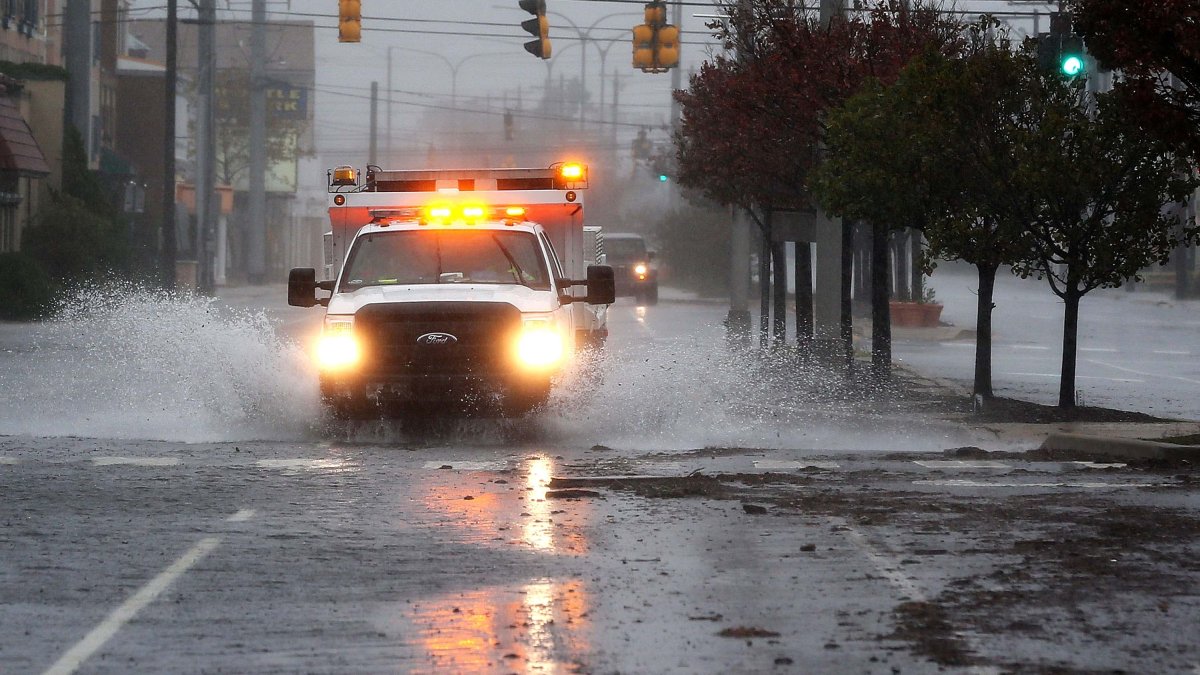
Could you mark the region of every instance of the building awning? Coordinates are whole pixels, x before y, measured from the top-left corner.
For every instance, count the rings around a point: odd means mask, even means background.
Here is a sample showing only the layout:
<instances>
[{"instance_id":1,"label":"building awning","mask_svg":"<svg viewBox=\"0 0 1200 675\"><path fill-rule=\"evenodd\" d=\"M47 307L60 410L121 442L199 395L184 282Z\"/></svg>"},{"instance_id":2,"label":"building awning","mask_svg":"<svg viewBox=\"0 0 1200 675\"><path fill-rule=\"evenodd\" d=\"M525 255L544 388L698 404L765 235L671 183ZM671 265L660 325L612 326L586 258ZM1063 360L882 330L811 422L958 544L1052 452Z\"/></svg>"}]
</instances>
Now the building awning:
<instances>
[{"instance_id":1,"label":"building awning","mask_svg":"<svg viewBox=\"0 0 1200 675\"><path fill-rule=\"evenodd\" d=\"M34 138L27 123L21 115L19 110L10 98L0 93L0 171L16 172L20 175L37 177L49 175L50 169L40 148Z\"/></svg>"}]
</instances>

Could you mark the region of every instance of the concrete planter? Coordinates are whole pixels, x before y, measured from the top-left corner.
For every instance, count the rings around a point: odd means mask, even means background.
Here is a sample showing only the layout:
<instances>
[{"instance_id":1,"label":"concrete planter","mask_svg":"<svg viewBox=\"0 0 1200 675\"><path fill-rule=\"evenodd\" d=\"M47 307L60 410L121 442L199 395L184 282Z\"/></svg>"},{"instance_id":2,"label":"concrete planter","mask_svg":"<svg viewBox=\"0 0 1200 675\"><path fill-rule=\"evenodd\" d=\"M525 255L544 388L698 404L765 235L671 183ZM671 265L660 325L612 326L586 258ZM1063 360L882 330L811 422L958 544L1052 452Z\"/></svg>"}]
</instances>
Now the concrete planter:
<instances>
[{"instance_id":1,"label":"concrete planter","mask_svg":"<svg viewBox=\"0 0 1200 675\"><path fill-rule=\"evenodd\" d=\"M891 325L898 327L937 327L940 323L940 315L944 305L933 303L923 303L890 301Z\"/></svg>"}]
</instances>

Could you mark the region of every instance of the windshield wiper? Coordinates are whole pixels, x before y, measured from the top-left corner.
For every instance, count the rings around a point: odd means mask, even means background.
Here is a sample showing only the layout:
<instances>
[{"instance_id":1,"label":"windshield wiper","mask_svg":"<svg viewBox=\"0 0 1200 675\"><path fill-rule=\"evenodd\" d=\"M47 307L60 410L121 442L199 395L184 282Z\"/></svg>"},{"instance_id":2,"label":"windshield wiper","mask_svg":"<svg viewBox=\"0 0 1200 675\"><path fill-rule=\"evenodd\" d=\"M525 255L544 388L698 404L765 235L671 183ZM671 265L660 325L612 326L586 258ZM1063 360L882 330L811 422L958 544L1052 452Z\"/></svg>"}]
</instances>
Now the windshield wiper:
<instances>
[{"instance_id":1,"label":"windshield wiper","mask_svg":"<svg viewBox=\"0 0 1200 675\"><path fill-rule=\"evenodd\" d=\"M496 234L492 234L492 238L495 242L502 253L510 264L510 269L517 283L526 287L533 288L530 284L523 279L524 274L522 269L515 259Z\"/></svg>"}]
</instances>

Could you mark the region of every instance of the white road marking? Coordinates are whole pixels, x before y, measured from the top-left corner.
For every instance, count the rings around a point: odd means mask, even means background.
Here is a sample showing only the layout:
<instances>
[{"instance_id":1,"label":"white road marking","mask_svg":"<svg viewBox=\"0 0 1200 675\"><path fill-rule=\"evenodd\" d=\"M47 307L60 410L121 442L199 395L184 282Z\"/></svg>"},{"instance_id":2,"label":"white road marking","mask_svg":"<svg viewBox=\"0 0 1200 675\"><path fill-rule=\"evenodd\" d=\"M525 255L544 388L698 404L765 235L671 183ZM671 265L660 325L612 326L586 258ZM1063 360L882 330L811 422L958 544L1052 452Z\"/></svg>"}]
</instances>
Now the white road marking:
<instances>
[{"instance_id":1,"label":"white road marking","mask_svg":"<svg viewBox=\"0 0 1200 675\"><path fill-rule=\"evenodd\" d=\"M1186 356L1191 356L1191 351L1171 350L1153 350L1152 353L1159 355Z\"/></svg>"},{"instance_id":2,"label":"white road marking","mask_svg":"<svg viewBox=\"0 0 1200 675\"><path fill-rule=\"evenodd\" d=\"M257 512L253 509L241 509L225 520L228 522L244 522L253 517Z\"/></svg>"},{"instance_id":3,"label":"white road marking","mask_svg":"<svg viewBox=\"0 0 1200 675\"><path fill-rule=\"evenodd\" d=\"M74 672L89 658L102 647L127 623L135 617L137 613L156 599L179 577L219 545L222 540L218 537L209 537L201 540L186 552L169 567L145 585L111 613L97 626L46 670L44 675L67 675Z\"/></svg>"},{"instance_id":4,"label":"white road marking","mask_svg":"<svg viewBox=\"0 0 1200 675\"><path fill-rule=\"evenodd\" d=\"M1097 469L1119 468L1123 468L1128 465L1124 463L1101 463L1086 461L1072 461L1068 464L1076 465L1082 468Z\"/></svg>"},{"instance_id":5,"label":"white road marking","mask_svg":"<svg viewBox=\"0 0 1200 675\"><path fill-rule=\"evenodd\" d=\"M180 464L180 459L176 457L96 457L91 459L95 466L113 466L118 465L141 466L149 467L156 466L174 466Z\"/></svg>"},{"instance_id":6,"label":"white road marking","mask_svg":"<svg viewBox=\"0 0 1200 675\"><path fill-rule=\"evenodd\" d=\"M332 469L343 468L345 464L344 460L336 459L266 459L256 461L257 466L262 468L281 469Z\"/></svg>"},{"instance_id":7,"label":"white road marking","mask_svg":"<svg viewBox=\"0 0 1200 675\"><path fill-rule=\"evenodd\" d=\"M913 485L924 485L946 487L982 487L1005 488L1080 488L1091 489L1141 487L1149 487L1155 485L1147 483L1067 482L1053 482L1035 483L978 481L958 479L946 479L944 480L919 480L913 481Z\"/></svg>"},{"instance_id":8,"label":"white road marking","mask_svg":"<svg viewBox=\"0 0 1200 675\"><path fill-rule=\"evenodd\" d=\"M839 522L849 537L867 557L875 567L877 571L911 601L925 603L928 599L915 580L904 573L899 560L893 555L882 552L867 539L861 532L840 519L834 521ZM965 671L982 675L997 675L1003 671L992 666L972 666ZM968 651L975 651L971 646L971 636L955 630L954 635L962 641Z\"/></svg>"},{"instance_id":9,"label":"white road marking","mask_svg":"<svg viewBox=\"0 0 1200 675\"><path fill-rule=\"evenodd\" d=\"M1114 348L1092 348L1080 347L1079 350L1081 352L1089 352L1112 353L1116 353L1119 351Z\"/></svg>"},{"instance_id":10,"label":"white road marking","mask_svg":"<svg viewBox=\"0 0 1200 675\"><path fill-rule=\"evenodd\" d=\"M826 470L835 470L840 468L840 464L833 462L814 462L779 460L754 460L753 463L756 468L768 470L793 470L807 468L814 468Z\"/></svg>"},{"instance_id":11,"label":"white road marking","mask_svg":"<svg viewBox=\"0 0 1200 675\"><path fill-rule=\"evenodd\" d=\"M1091 359L1085 359L1087 362L1111 368L1123 372L1155 378L1168 378L1192 384L1196 384L1200 385L1200 380L1180 376L1165 374L1157 374L1146 372L1124 367L1109 363ZM1136 380L1140 382L1143 380Z\"/></svg>"},{"instance_id":12,"label":"white road marking","mask_svg":"<svg viewBox=\"0 0 1200 675\"><path fill-rule=\"evenodd\" d=\"M457 461L449 460L443 461L431 460L424 463L422 468L436 470L447 466L454 470L473 471L500 471L508 468L508 463L506 460L484 461Z\"/></svg>"},{"instance_id":13,"label":"white road marking","mask_svg":"<svg viewBox=\"0 0 1200 675\"><path fill-rule=\"evenodd\" d=\"M940 346L950 347L969 348L975 348L975 342L939 342Z\"/></svg>"},{"instance_id":14,"label":"white road marking","mask_svg":"<svg viewBox=\"0 0 1200 675\"><path fill-rule=\"evenodd\" d=\"M926 596L914 580L903 572L899 561L893 556L886 557L877 550L860 531L844 523L842 524L850 538L864 553L882 575L912 601L917 602L927 602Z\"/></svg>"},{"instance_id":15,"label":"white road marking","mask_svg":"<svg viewBox=\"0 0 1200 675\"><path fill-rule=\"evenodd\" d=\"M1090 376L1076 375L1076 380L1100 380L1125 383L1145 383L1144 379L1118 378L1114 378L1095 376ZM1062 375L1059 373L1043 373L1021 372L1009 372L1000 374L1004 376L1025 377L1035 377L1058 378Z\"/></svg>"},{"instance_id":16,"label":"white road marking","mask_svg":"<svg viewBox=\"0 0 1200 675\"><path fill-rule=\"evenodd\" d=\"M916 460L915 464L928 468L987 468L998 469L1011 468L1010 465L998 461L980 460Z\"/></svg>"},{"instance_id":17,"label":"white road marking","mask_svg":"<svg viewBox=\"0 0 1200 675\"><path fill-rule=\"evenodd\" d=\"M1046 346L1040 345L1011 345L1010 348L1018 350L1044 351L1048 351L1050 348Z\"/></svg>"},{"instance_id":18,"label":"white road marking","mask_svg":"<svg viewBox=\"0 0 1200 675\"><path fill-rule=\"evenodd\" d=\"M0 457L0 465L15 465L21 462L20 458L11 457Z\"/></svg>"}]
</instances>

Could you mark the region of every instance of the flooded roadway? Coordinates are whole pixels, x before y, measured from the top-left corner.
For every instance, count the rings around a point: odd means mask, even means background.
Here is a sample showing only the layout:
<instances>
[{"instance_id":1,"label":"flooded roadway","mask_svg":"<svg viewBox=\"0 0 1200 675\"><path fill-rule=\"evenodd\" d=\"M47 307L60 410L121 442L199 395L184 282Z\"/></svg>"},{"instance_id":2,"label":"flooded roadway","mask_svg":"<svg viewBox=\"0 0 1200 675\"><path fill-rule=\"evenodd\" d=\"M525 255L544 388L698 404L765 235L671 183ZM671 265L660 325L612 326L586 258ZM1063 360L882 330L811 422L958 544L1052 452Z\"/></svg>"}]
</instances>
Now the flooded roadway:
<instances>
[{"instance_id":1,"label":"flooded roadway","mask_svg":"<svg viewBox=\"0 0 1200 675\"><path fill-rule=\"evenodd\" d=\"M655 308L614 307L614 356L558 395L551 409L529 424L465 423L414 432L383 423L333 429L313 422L302 360L273 346L269 321L214 319L217 333L236 332L233 348L195 345L186 363L173 363L170 333L184 327L203 337L196 306L142 308L120 323L68 323L32 353L24 327L3 327L5 409L0 427L0 614L0 660L6 672L872 672L1107 670L1186 672L1200 663L1196 491L1186 472L1042 461L1017 455L953 459L941 451L978 441L954 425L840 397L819 378L800 388L827 394L765 407L772 381L748 374L707 346L720 339L722 308L666 303ZM310 318L283 310L271 315L287 336L302 341ZM123 366L71 363L68 354L142 364L139 377L123 378ZM158 313L183 324L157 333L144 325ZM212 373L191 360L225 358ZM176 380L152 376L167 361Z\"/></svg>"}]
</instances>

